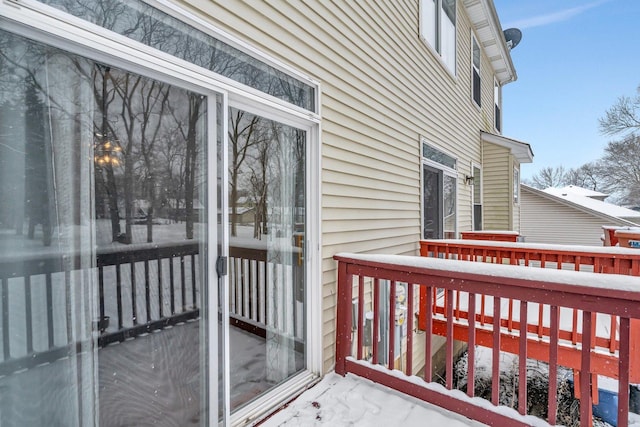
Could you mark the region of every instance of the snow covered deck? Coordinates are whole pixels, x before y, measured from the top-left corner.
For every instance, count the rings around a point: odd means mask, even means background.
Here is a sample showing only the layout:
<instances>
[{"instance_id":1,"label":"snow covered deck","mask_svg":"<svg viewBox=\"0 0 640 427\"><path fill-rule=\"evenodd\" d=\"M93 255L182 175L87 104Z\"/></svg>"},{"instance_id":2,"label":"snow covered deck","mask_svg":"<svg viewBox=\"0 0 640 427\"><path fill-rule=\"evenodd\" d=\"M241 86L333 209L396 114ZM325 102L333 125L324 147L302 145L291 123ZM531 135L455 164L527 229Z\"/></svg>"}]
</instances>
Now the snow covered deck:
<instances>
[{"instance_id":1,"label":"snow covered deck","mask_svg":"<svg viewBox=\"0 0 640 427\"><path fill-rule=\"evenodd\" d=\"M480 427L485 425L439 407L405 395L397 391L349 373L344 377L330 372L322 381L304 393L284 409L274 415L263 423L261 427L294 426L306 427L311 426L325 426L330 427L353 426L364 427L387 426L419 427L427 425L431 427Z\"/></svg>"}]
</instances>

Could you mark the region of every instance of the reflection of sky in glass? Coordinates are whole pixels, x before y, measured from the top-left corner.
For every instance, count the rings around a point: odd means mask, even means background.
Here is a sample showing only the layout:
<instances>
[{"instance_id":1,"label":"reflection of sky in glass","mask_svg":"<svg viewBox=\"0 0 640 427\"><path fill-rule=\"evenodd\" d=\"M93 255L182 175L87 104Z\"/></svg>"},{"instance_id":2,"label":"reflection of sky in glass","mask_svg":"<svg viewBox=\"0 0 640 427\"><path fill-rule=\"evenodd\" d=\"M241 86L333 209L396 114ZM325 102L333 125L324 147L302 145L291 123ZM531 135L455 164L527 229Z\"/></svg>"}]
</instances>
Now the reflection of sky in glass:
<instances>
[{"instance_id":1,"label":"reflection of sky in glass","mask_svg":"<svg viewBox=\"0 0 640 427\"><path fill-rule=\"evenodd\" d=\"M80 2L73 0L39 0L42 2L115 32L244 84L308 110L315 111L314 88L273 67L259 61L247 54L164 13L137 0L87 0Z\"/></svg>"}]
</instances>

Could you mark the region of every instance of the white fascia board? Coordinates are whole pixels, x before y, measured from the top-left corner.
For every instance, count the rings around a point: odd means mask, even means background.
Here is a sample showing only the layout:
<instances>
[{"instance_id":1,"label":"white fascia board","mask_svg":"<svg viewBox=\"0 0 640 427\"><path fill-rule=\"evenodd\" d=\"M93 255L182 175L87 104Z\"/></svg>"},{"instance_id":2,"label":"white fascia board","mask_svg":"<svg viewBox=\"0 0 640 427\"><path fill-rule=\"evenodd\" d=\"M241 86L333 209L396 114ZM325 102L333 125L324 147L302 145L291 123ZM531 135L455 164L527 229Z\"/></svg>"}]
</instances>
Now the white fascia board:
<instances>
[{"instance_id":1,"label":"white fascia board","mask_svg":"<svg viewBox=\"0 0 640 427\"><path fill-rule=\"evenodd\" d=\"M521 163L532 163L534 156L530 144L509 138L503 136L481 131L481 140L484 142L489 142L509 149L512 155Z\"/></svg>"},{"instance_id":2,"label":"white fascia board","mask_svg":"<svg viewBox=\"0 0 640 427\"><path fill-rule=\"evenodd\" d=\"M517 80L517 74L511 57L509 48L507 47L502 28L494 5L493 0L464 0L463 3L473 27L478 37L479 41L489 58L497 79L501 86Z\"/></svg>"}]
</instances>

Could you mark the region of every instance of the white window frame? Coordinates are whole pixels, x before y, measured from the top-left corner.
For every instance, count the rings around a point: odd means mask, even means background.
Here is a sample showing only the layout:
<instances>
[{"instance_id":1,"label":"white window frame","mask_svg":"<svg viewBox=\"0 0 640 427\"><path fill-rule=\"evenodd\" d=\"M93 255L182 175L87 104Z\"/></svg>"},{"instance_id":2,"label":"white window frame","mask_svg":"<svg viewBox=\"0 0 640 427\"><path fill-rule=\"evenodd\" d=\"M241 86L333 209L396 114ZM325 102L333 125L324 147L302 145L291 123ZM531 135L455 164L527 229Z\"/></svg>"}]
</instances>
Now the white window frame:
<instances>
[{"instance_id":1,"label":"white window frame","mask_svg":"<svg viewBox=\"0 0 640 427\"><path fill-rule=\"evenodd\" d=\"M321 169L320 122L321 88L319 83L296 72L296 77L316 87L317 114L278 99L128 38L117 34L34 0L21 0L19 4L0 1L0 25L2 29L97 61L103 62L184 88L209 94L218 93L222 95L225 110L230 104L252 106L253 110L268 117L300 128L308 132L307 179L308 227L305 248L307 290L306 322L307 354L307 369L234 413L231 417L227 407L225 411L227 418L224 425L231 425L242 420L254 418L301 392L322 373L323 345L322 324L321 241L320 225L321 219L320 173ZM218 34L220 30L214 26L165 0L155 0L148 3L170 5L163 10L178 19L200 30ZM208 413L217 414L218 403L216 399L217 387L211 386ZM290 68L265 54L251 54L259 60L275 64L291 72ZM210 370L208 384L217 384L218 370ZM217 367L217 347L215 352L211 350L209 363ZM207 302L213 307L217 306L217 296L212 291L213 299ZM227 145L226 119L223 145ZM216 323L210 327L217 328L217 316L209 320ZM217 344L218 338L211 335L210 342ZM239 40L226 36L239 45L244 44ZM228 342L225 350L229 361Z\"/></svg>"},{"instance_id":2,"label":"white window frame","mask_svg":"<svg viewBox=\"0 0 640 427\"><path fill-rule=\"evenodd\" d=\"M482 53L480 45L477 40L477 39L473 33L471 35L471 95L474 105L481 109L482 103L482 80L481 71ZM475 58L475 54L476 46L478 51L478 62L476 67ZM478 87L476 88L476 84L475 74L476 72L478 77L477 82ZM476 99L476 90L478 94L478 99Z\"/></svg>"},{"instance_id":3,"label":"white window frame","mask_svg":"<svg viewBox=\"0 0 640 427\"><path fill-rule=\"evenodd\" d=\"M443 8L443 0L420 0L420 8L419 13L420 21L419 25L420 37L423 41L438 58L447 70L452 76L456 76L457 60L457 10L458 0L454 0L455 19L452 23ZM448 24L452 24L453 28L452 38L445 37Z\"/></svg>"},{"instance_id":4,"label":"white window frame","mask_svg":"<svg viewBox=\"0 0 640 427\"><path fill-rule=\"evenodd\" d=\"M479 163L475 162L471 162L471 176L473 177L471 193L472 224L472 229L475 231L479 231L484 228L483 201L483 184L482 167ZM481 214L481 223L479 224L480 228L478 230L476 227L477 225L475 219L475 208L476 204L480 206ZM479 180L479 193L480 200L478 202L475 198L476 185L478 185ZM479 173L479 179L478 181L475 174L476 168Z\"/></svg>"},{"instance_id":5,"label":"white window frame","mask_svg":"<svg viewBox=\"0 0 640 427\"><path fill-rule=\"evenodd\" d=\"M518 205L520 202L520 171L518 167L514 165L513 172L513 204Z\"/></svg>"},{"instance_id":6,"label":"white window frame","mask_svg":"<svg viewBox=\"0 0 640 427\"><path fill-rule=\"evenodd\" d=\"M497 133L502 134L502 111L501 96L502 88L497 80L494 77L494 109L493 113L494 117L494 127Z\"/></svg>"}]
</instances>

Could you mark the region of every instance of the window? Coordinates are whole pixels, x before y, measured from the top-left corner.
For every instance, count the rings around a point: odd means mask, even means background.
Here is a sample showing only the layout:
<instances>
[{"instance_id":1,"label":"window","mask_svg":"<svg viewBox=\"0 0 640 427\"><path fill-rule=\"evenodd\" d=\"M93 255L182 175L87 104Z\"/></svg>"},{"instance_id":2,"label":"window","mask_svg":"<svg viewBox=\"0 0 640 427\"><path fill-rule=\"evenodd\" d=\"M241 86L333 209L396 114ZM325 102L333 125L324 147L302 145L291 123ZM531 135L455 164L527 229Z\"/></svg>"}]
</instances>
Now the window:
<instances>
[{"instance_id":1,"label":"window","mask_svg":"<svg viewBox=\"0 0 640 427\"><path fill-rule=\"evenodd\" d=\"M494 80L494 95L495 127L496 131L501 132L501 88L497 81Z\"/></svg>"},{"instance_id":2,"label":"window","mask_svg":"<svg viewBox=\"0 0 640 427\"><path fill-rule=\"evenodd\" d=\"M518 204L519 202L520 187L519 170L518 168L514 167L513 180L513 200L514 204Z\"/></svg>"},{"instance_id":3,"label":"window","mask_svg":"<svg viewBox=\"0 0 640 427\"><path fill-rule=\"evenodd\" d=\"M457 230L457 184L456 159L430 146L423 142L423 163L422 167L423 185L423 238L427 239L442 238L455 238Z\"/></svg>"},{"instance_id":4,"label":"window","mask_svg":"<svg viewBox=\"0 0 640 427\"><path fill-rule=\"evenodd\" d=\"M316 96L314 87L244 52L221 39L199 30L139 0L118 0L106 2L102 0L85 0L81 2L62 0L38 0L41 2L127 37L251 87L310 111L316 112Z\"/></svg>"},{"instance_id":5,"label":"window","mask_svg":"<svg viewBox=\"0 0 640 427\"><path fill-rule=\"evenodd\" d=\"M428 44L438 53L445 64L450 71L455 75L456 57L456 0L422 0L421 5L421 35Z\"/></svg>"},{"instance_id":6,"label":"window","mask_svg":"<svg viewBox=\"0 0 640 427\"><path fill-rule=\"evenodd\" d=\"M473 227L474 231L482 230L482 175L480 167L474 164L472 167L473 185L472 193L473 213Z\"/></svg>"},{"instance_id":7,"label":"window","mask_svg":"<svg viewBox=\"0 0 640 427\"><path fill-rule=\"evenodd\" d=\"M472 38L472 96L474 101L479 108L481 105L481 88L480 65L480 49L476 39L473 35Z\"/></svg>"}]
</instances>

